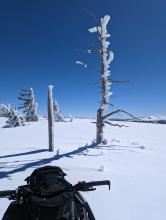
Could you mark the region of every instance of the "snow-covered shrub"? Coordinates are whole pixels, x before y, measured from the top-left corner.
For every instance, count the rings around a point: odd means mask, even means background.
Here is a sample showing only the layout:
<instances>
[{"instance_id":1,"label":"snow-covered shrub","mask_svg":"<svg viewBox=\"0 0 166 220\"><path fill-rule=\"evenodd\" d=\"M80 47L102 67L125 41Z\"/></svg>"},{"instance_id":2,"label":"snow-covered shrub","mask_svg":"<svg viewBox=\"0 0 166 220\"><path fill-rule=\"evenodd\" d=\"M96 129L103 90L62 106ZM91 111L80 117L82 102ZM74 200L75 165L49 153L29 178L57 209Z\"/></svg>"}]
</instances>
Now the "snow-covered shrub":
<instances>
[{"instance_id":1,"label":"snow-covered shrub","mask_svg":"<svg viewBox=\"0 0 166 220\"><path fill-rule=\"evenodd\" d=\"M54 121L57 122L61 122L65 121L65 120L61 112L58 104L56 100L54 100L53 105L54 117Z\"/></svg>"},{"instance_id":2,"label":"snow-covered shrub","mask_svg":"<svg viewBox=\"0 0 166 220\"><path fill-rule=\"evenodd\" d=\"M9 127L13 127L24 126L24 120L23 118L17 110L13 108L10 108L10 111L8 115L8 119L6 123L7 123Z\"/></svg>"},{"instance_id":3,"label":"snow-covered shrub","mask_svg":"<svg viewBox=\"0 0 166 220\"><path fill-rule=\"evenodd\" d=\"M19 109L23 109L23 113L25 113L26 114L25 119L26 117L26 121L38 121L37 110L38 105L35 101L33 89L32 88L25 90L26 89L20 91L18 99L22 102L22 104L19 108Z\"/></svg>"},{"instance_id":4,"label":"snow-covered shrub","mask_svg":"<svg viewBox=\"0 0 166 220\"><path fill-rule=\"evenodd\" d=\"M8 117L9 113L10 113L10 105L0 104L0 117Z\"/></svg>"}]
</instances>

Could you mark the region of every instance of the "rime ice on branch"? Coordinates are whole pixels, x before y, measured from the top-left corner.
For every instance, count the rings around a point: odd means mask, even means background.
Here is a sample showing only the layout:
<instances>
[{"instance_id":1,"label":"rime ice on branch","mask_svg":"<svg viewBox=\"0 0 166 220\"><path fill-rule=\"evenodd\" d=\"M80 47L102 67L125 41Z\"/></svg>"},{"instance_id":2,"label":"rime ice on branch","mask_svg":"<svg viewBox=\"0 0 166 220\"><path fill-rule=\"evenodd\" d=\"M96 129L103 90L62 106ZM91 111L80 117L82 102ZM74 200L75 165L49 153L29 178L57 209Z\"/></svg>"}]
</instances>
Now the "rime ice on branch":
<instances>
[{"instance_id":1,"label":"rime ice on branch","mask_svg":"<svg viewBox=\"0 0 166 220\"><path fill-rule=\"evenodd\" d=\"M26 90L25 89L21 90L20 94L19 92L19 96L18 98L22 103L22 104L19 108L19 109L23 109L23 113L25 113L26 114L25 119L26 117L26 121L38 121L37 110L38 105L35 101L33 89L31 88Z\"/></svg>"}]
</instances>

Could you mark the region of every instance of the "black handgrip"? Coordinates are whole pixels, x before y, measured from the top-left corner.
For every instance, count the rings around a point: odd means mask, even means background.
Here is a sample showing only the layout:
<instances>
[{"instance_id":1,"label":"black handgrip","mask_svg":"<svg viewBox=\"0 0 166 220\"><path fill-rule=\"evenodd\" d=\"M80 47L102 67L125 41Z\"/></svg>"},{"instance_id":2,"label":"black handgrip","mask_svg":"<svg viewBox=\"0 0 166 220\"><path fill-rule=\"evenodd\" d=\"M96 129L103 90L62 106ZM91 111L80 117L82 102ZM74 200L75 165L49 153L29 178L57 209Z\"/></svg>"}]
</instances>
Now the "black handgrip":
<instances>
[{"instance_id":1,"label":"black handgrip","mask_svg":"<svg viewBox=\"0 0 166 220\"><path fill-rule=\"evenodd\" d=\"M86 185L91 187L94 186L108 185L109 187L109 191L110 189L111 184L110 180L105 180L101 181L97 181L87 182Z\"/></svg>"},{"instance_id":2,"label":"black handgrip","mask_svg":"<svg viewBox=\"0 0 166 220\"><path fill-rule=\"evenodd\" d=\"M0 198L7 197L11 196L16 194L16 190L6 190L4 191L0 191Z\"/></svg>"},{"instance_id":3,"label":"black handgrip","mask_svg":"<svg viewBox=\"0 0 166 220\"><path fill-rule=\"evenodd\" d=\"M104 180L102 181L97 181L87 182L83 181L81 182L77 182L79 183L75 185L74 188L76 191L85 191L94 190L96 189L92 187L95 186L107 185L109 186L109 190L110 190L110 186L111 184L109 180Z\"/></svg>"}]
</instances>

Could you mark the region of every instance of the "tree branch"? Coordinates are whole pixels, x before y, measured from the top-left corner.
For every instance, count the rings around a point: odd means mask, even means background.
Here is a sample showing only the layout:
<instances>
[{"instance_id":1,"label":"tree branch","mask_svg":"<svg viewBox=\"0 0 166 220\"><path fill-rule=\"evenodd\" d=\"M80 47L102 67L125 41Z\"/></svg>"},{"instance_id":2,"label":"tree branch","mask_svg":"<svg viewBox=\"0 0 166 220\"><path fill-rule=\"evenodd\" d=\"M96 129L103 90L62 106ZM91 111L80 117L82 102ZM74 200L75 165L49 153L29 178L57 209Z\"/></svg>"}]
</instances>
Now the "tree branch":
<instances>
[{"instance_id":1,"label":"tree branch","mask_svg":"<svg viewBox=\"0 0 166 220\"><path fill-rule=\"evenodd\" d=\"M117 110L116 110L104 116L103 119L105 119L111 116L120 112L124 113L125 114L126 114L132 118L137 119L135 120L140 120L140 119L127 112L123 110L119 110L121 109Z\"/></svg>"},{"instance_id":2,"label":"tree branch","mask_svg":"<svg viewBox=\"0 0 166 220\"><path fill-rule=\"evenodd\" d=\"M106 121L105 122L105 123L111 126L124 127L129 127L127 126L118 124L114 124L110 122Z\"/></svg>"},{"instance_id":3,"label":"tree branch","mask_svg":"<svg viewBox=\"0 0 166 220\"><path fill-rule=\"evenodd\" d=\"M98 70L94 67L90 65L88 65L88 64L83 62L79 60L78 59L75 63L79 65L83 66L83 68L90 69L94 71L99 73L101 71Z\"/></svg>"},{"instance_id":4,"label":"tree branch","mask_svg":"<svg viewBox=\"0 0 166 220\"><path fill-rule=\"evenodd\" d=\"M98 54L100 55L100 51L96 49L97 50L93 49L82 48L78 49L74 49L78 51L87 52L89 54L93 53Z\"/></svg>"},{"instance_id":5,"label":"tree branch","mask_svg":"<svg viewBox=\"0 0 166 220\"><path fill-rule=\"evenodd\" d=\"M96 24L97 26L98 23L97 19L94 13L93 13L87 9L81 9L86 12L92 17Z\"/></svg>"},{"instance_id":6,"label":"tree branch","mask_svg":"<svg viewBox=\"0 0 166 220\"><path fill-rule=\"evenodd\" d=\"M132 81L128 80L113 80L109 79L108 81L112 83L128 83Z\"/></svg>"}]
</instances>

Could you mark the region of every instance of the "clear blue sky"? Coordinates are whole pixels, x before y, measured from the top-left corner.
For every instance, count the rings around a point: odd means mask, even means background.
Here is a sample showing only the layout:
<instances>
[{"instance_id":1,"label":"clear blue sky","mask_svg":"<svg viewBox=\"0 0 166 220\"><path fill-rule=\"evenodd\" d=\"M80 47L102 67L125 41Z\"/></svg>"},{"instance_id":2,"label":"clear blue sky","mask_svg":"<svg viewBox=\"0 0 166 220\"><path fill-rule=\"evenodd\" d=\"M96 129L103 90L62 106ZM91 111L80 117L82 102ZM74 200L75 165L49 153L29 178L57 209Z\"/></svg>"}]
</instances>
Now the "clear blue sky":
<instances>
[{"instance_id":1,"label":"clear blue sky","mask_svg":"<svg viewBox=\"0 0 166 220\"><path fill-rule=\"evenodd\" d=\"M100 98L99 88L94 83L99 77L95 72L81 68L81 66L75 64L76 59L81 59L98 68L99 64L98 57L78 51L79 48L90 48L96 46L98 41L95 34L88 33L87 29L94 26L94 22L92 18L81 9L87 9L91 11L99 18L106 14L111 15L111 21L109 24L109 31L111 34L111 45L110 49L114 51L115 58L111 66L112 79L130 79L131 83L124 85L113 85L112 90L114 94L110 101L114 104L114 109L122 108L128 111L139 115L158 114L166 114L166 103L165 99L166 91L166 15L166 0L105 0L63 0L59 1L55 0L6 0L0 2L0 103L11 103L14 107L19 105L17 98L19 89L33 87L35 93L36 99L39 104L39 113L46 113L47 89L48 84L54 84L54 96L60 104L62 110L65 114L70 113L73 115L90 116L95 116Z\"/></svg>"}]
</instances>

